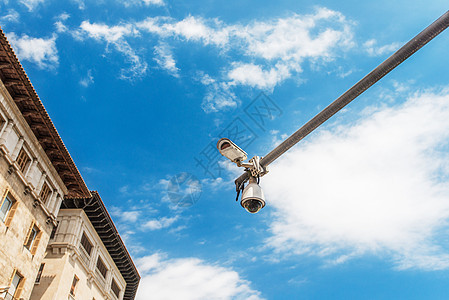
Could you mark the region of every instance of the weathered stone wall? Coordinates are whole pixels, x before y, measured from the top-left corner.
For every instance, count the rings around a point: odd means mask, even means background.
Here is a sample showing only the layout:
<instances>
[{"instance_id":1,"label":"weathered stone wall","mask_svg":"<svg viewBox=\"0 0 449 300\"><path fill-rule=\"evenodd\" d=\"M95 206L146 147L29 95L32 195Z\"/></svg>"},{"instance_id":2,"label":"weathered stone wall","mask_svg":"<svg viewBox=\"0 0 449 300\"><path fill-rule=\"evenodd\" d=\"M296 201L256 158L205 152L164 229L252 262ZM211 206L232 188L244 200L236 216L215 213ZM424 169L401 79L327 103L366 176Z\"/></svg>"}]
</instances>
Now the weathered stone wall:
<instances>
[{"instance_id":1,"label":"weathered stone wall","mask_svg":"<svg viewBox=\"0 0 449 300\"><path fill-rule=\"evenodd\" d=\"M9 286L11 277L15 269L24 277L24 286L20 298L29 299L39 267L44 256L51 231L56 223L56 219L63 196L67 193L67 189L26 122L0 80L0 206L7 191L17 203L17 208L8 227L4 221L0 220L0 286ZM24 245L30 226L34 223L41 233L37 249L34 255ZM16 161L19 152L23 147L30 160L23 172ZM45 202L41 200L39 194L45 182L51 188L50 195Z\"/></svg>"},{"instance_id":2,"label":"weathered stone wall","mask_svg":"<svg viewBox=\"0 0 449 300\"><path fill-rule=\"evenodd\" d=\"M0 221L0 257L0 286L8 286L15 267L25 279L25 285L21 297L27 300L34 286L34 283L38 269L43 258L48 240L53 227L53 223L47 223L47 217L40 207L33 207L34 200L30 194L24 196L24 185L17 179L17 175L8 173L8 165L5 160L0 158L0 193L2 196L8 188L10 194L18 203L17 209L8 228L5 226L4 222ZM24 247L25 240L29 229L33 221L41 231L42 235L35 255L31 254L30 250Z\"/></svg>"}]
</instances>

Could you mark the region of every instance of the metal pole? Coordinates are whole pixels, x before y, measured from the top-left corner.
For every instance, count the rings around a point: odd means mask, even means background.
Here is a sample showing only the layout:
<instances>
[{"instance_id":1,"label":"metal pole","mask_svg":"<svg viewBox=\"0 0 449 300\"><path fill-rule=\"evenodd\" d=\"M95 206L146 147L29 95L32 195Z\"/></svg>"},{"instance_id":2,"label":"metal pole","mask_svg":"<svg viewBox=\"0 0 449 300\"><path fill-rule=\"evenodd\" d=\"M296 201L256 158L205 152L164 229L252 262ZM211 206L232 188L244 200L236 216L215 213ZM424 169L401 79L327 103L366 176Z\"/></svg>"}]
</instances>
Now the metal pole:
<instances>
[{"instance_id":1,"label":"metal pole","mask_svg":"<svg viewBox=\"0 0 449 300\"><path fill-rule=\"evenodd\" d=\"M443 31L449 26L449 10L401 48L343 94L309 121L259 161L263 168L267 166L305 137L339 111L374 84L400 64ZM248 173L246 172L234 181L238 190L241 183L248 179Z\"/></svg>"}]
</instances>

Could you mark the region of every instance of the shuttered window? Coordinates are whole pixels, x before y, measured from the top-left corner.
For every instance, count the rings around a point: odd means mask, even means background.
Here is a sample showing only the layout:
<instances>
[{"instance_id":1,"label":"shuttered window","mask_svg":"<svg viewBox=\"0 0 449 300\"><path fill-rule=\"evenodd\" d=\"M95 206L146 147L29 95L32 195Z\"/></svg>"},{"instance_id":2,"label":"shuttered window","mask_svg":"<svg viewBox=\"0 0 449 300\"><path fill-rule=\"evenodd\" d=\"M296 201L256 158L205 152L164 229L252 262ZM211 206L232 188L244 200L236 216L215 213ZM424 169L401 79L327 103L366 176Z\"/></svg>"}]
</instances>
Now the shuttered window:
<instances>
[{"instance_id":1,"label":"shuttered window","mask_svg":"<svg viewBox=\"0 0 449 300\"><path fill-rule=\"evenodd\" d=\"M19 203L17 202L19 201L14 201L7 215L4 224L5 222L5 226L9 227L11 223L17 209Z\"/></svg>"},{"instance_id":2,"label":"shuttered window","mask_svg":"<svg viewBox=\"0 0 449 300\"><path fill-rule=\"evenodd\" d=\"M0 220L3 221L4 221L11 208L13 204L13 202L10 198L6 196L3 200L3 201L0 208Z\"/></svg>"},{"instance_id":3,"label":"shuttered window","mask_svg":"<svg viewBox=\"0 0 449 300\"><path fill-rule=\"evenodd\" d=\"M106 266L100 257L100 255L97 260L97 268L101 275L105 278L106 278L107 271L107 267Z\"/></svg>"},{"instance_id":4,"label":"shuttered window","mask_svg":"<svg viewBox=\"0 0 449 300\"><path fill-rule=\"evenodd\" d=\"M84 231L81 240L81 245L89 256L90 256L93 246L91 242L89 240L85 233Z\"/></svg>"},{"instance_id":5,"label":"shuttered window","mask_svg":"<svg viewBox=\"0 0 449 300\"><path fill-rule=\"evenodd\" d=\"M48 200L51 191L47 183L44 183L41 190L40 195L41 200L44 204Z\"/></svg>"},{"instance_id":6,"label":"shuttered window","mask_svg":"<svg viewBox=\"0 0 449 300\"><path fill-rule=\"evenodd\" d=\"M42 230L41 232L37 226L36 226L34 222L33 222L28 232L24 245L27 249L29 249L32 255L35 255L38 246L42 235Z\"/></svg>"},{"instance_id":7,"label":"shuttered window","mask_svg":"<svg viewBox=\"0 0 449 300\"><path fill-rule=\"evenodd\" d=\"M1 201L0 210L0 220L4 222L7 227L9 227L18 205L18 202L14 200L10 194L9 195L8 188L4 193Z\"/></svg>"},{"instance_id":8,"label":"shuttered window","mask_svg":"<svg viewBox=\"0 0 449 300\"><path fill-rule=\"evenodd\" d=\"M22 292L25 281L25 278L15 269L11 277L9 287L8 293L14 297L14 299L19 299Z\"/></svg>"},{"instance_id":9,"label":"shuttered window","mask_svg":"<svg viewBox=\"0 0 449 300\"><path fill-rule=\"evenodd\" d=\"M114 279L112 279L111 288L111 289L117 298L119 298L120 293L120 289L118 285L117 284Z\"/></svg>"},{"instance_id":10,"label":"shuttered window","mask_svg":"<svg viewBox=\"0 0 449 300\"><path fill-rule=\"evenodd\" d=\"M16 162L18 165L18 166L22 173L24 173L29 162L31 161L29 157L25 151L23 147L20 151L16 160Z\"/></svg>"}]
</instances>

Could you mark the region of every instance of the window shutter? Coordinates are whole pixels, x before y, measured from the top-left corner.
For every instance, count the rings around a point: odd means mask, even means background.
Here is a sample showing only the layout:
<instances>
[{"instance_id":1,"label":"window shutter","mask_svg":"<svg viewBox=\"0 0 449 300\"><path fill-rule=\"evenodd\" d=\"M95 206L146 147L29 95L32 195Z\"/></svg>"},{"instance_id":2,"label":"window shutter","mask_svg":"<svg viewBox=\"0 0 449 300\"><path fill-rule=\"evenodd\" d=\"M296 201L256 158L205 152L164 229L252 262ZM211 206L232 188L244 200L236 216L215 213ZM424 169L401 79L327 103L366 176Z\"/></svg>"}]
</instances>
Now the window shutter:
<instances>
[{"instance_id":1,"label":"window shutter","mask_svg":"<svg viewBox=\"0 0 449 300\"><path fill-rule=\"evenodd\" d=\"M10 278L8 286L10 287L12 283L12 281L17 271L17 269L14 269L12 274Z\"/></svg>"},{"instance_id":2,"label":"window shutter","mask_svg":"<svg viewBox=\"0 0 449 300\"><path fill-rule=\"evenodd\" d=\"M30 236L32 232L32 230L34 226L34 220L31 224L31 226L29 228L28 232L26 236L26 238L24 242L24 246L26 246L30 237Z\"/></svg>"},{"instance_id":3,"label":"window shutter","mask_svg":"<svg viewBox=\"0 0 449 300\"><path fill-rule=\"evenodd\" d=\"M9 227L11 223L18 206L18 201L14 201L14 202L11 207L10 210L7 215L5 222L5 226ZM31 233L31 230L30 231Z\"/></svg>"},{"instance_id":4,"label":"window shutter","mask_svg":"<svg viewBox=\"0 0 449 300\"><path fill-rule=\"evenodd\" d=\"M19 299L21 293L23 289L25 281L25 278L22 278L20 281L15 293L13 296L14 296L14 299Z\"/></svg>"},{"instance_id":5,"label":"window shutter","mask_svg":"<svg viewBox=\"0 0 449 300\"><path fill-rule=\"evenodd\" d=\"M0 208L3 204L3 202L4 202L7 195L9 191L9 189L6 189L2 196L0 206Z\"/></svg>"},{"instance_id":6,"label":"window shutter","mask_svg":"<svg viewBox=\"0 0 449 300\"><path fill-rule=\"evenodd\" d=\"M30 251L32 255L35 255L38 246L42 235L42 231L40 229L35 239L32 246L31 251Z\"/></svg>"}]
</instances>

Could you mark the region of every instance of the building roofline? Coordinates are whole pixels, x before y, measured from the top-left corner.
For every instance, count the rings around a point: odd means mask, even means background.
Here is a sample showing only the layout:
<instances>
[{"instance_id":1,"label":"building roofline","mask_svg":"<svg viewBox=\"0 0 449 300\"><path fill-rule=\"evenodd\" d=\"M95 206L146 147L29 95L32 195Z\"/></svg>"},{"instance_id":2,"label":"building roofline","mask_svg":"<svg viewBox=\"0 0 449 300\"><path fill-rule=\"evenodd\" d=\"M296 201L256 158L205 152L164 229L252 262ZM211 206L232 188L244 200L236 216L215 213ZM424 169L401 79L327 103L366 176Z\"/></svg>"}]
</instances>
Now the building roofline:
<instances>
[{"instance_id":1,"label":"building roofline","mask_svg":"<svg viewBox=\"0 0 449 300\"><path fill-rule=\"evenodd\" d=\"M97 233L126 282L126 287L124 293L124 300L134 300L140 280L140 276L137 269L110 216L98 192L96 191L91 191L92 197L90 198L65 198L60 209L75 209L73 208L83 209Z\"/></svg>"},{"instance_id":2,"label":"building roofline","mask_svg":"<svg viewBox=\"0 0 449 300\"><path fill-rule=\"evenodd\" d=\"M37 139L57 172L67 188L69 197L91 197L90 192L73 160L49 116L27 75L0 27L0 78L3 83Z\"/></svg>"}]
</instances>

